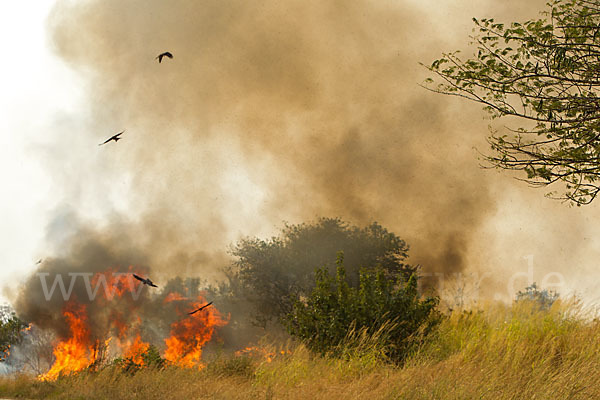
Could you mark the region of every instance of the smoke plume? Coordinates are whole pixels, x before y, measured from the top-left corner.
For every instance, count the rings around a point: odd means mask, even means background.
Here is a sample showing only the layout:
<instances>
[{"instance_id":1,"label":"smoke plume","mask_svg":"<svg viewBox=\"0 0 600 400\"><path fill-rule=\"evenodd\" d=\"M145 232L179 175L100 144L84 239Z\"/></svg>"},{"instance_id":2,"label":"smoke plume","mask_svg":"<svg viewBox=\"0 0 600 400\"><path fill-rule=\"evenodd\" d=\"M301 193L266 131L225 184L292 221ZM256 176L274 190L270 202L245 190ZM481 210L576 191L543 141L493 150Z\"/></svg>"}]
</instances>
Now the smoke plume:
<instances>
[{"instance_id":1,"label":"smoke plume","mask_svg":"<svg viewBox=\"0 0 600 400\"><path fill-rule=\"evenodd\" d=\"M505 184L478 167L476 147L485 150L485 125L480 108L454 104L417 86L427 75L417 62L429 62L455 46L447 29L454 21L440 21L434 10L409 1L292 1L188 0L166 1L152 0L91 0L81 2L59 1L48 22L55 52L80 75L87 95L86 110L72 120L57 122L77 144L77 155L58 146L50 148L48 165L70 206L77 210L97 207L109 216L96 226L78 226L70 240L44 268L69 272L81 265L88 269L142 265L159 278L172 275L217 277L219 268L227 263L226 247L245 235L269 235L282 221L301 222L320 216L338 216L359 225L376 220L411 244L411 262L421 264L424 271L460 272L485 260L478 236L497 211L498 193ZM121 141L100 147L95 145L122 129L126 130ZM35 312L26 306L30 292L25 286L18 308L28 316ZM167 49L175 56L159 63L153 58ZM534 18L542 3L526 8ZM65 169L65 159L77 165L76 171ZM458 35L463 44L468 30ZM51 324L53 316L39 317Z\"/></svg>"}]
</instances>

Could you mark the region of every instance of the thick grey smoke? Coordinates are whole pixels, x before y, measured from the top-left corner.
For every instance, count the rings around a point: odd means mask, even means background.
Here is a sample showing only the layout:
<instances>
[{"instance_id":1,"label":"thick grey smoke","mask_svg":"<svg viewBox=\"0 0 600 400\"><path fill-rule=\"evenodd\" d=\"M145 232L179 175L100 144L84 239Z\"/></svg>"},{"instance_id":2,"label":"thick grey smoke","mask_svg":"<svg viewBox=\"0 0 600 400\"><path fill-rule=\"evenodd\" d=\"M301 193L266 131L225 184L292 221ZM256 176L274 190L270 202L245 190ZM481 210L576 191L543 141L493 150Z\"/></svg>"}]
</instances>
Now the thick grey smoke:
<instances>
[{"instance_id":1,"label":"thick grey smoke","mask_svg":"<svg viewBox=\"0 0 600 400\"><path fill-rule=\"evenodd\" d=\"M135 273L147 275L149 269L147 257L136 248L135 244L126 236L115 237L102 235L79 225L76 235L66 235L66 246L57 256L43 260L35 274L32 274L20 289L15 306L19 316L25 321L34 322L37 327L51 330L63 338L69 336L69 327L65 322L63 312L69 308L66 304L72 302L85 305L92 338L103 339L110 333L106 331L110 325L108 319L122 319L121 324L131 324L137 322L135 312L142 310L149 301L148 290L133 291L140 296L127 295L117 298L107 307L108 302L104 300L106 294L110 294L112 290L134 290L135 281L131 281L131 288L119 286L128 285L128 281L113 285L110 280L116 274L131 274L132 270L129 266L135 266ZM94 274L106 271L107 286L94 280ZM127 260L132 264L124 264L123 260Z\"/></svg>"},{"instance_id":2,"label":"thick grey smoke","mask_svg":"<svg viewBox=\"0 0 600 400\"><path fill-rule=\"evenodd\" d=\"M424 271L461 272L471 265L482 266L487 258L480 236L490 218L495 217L506 180L479 168L475 147L485 151L486 124L481 110L430 93L417 86L427 75L417 62L428 62L466 42L471 15L456 11L464 20L458 21L411 1L318 1L160 0L91 0L82 2L59 1L48 22L55 52L78 72L86 88L88 107L72 135L79 143L77 156L55 147L49 164L69 203L72 196L85 203L91 195L98 203L120 184L122 203L101 226L83 226L73 251L67 252L60 268L67 268L92 258L94 241L100 236L106 253L94 259L97 264L146 265L159 277L174 274L214 277L227 261L226 246L243 235L268 234L284 220L296 223L322 216L339 216L358 225L377 220L411 244L411 262L421 264ZM500 8L483 5L484 15L510 19L535 18L543 3L525 5L515 1ZM99 148L95 145L121 129L126 129L122 141ZM153 57L168 49L175 57L158 64ZM65 158L82 166L66 172ZM463 29L458 33L452 30L455 24ZM539 190L530 196L541 197Z\"/></svg>"},{"instance_id":3,"label":"thick grey smoke","mask_svg":"<svg viewBox=\"0 0 600 400\"><path fill-rule=\"evenodd\" d=\"M252 234L256 227L273 226L285 220L311 219L318 215L338 215L359 224L378 219L412 243L414 261L437 270L462 271L474 229L494 208L484 171L479 171L472 145L482 143L481 135L457 128L435 97L418 87L417 62L430 58L428 47L435 47L435 38L416 31L413 21L428 17L425 11L413 5L388 2L252 2L220 1L154 1L59 3L50 21L56 51L84 75L90 86L92 122L100 127L119 120L127 130L122 143L101 151L114 152L108 159L133 176L130 195L140 214L148 247L170 254L223 248L235 233ZM158 64L153 57L166 49L176 57ZM244 215L237 211L245 206L249 209ZM168 268L182 268L178 262Z\"/></svg>"},{"instance_id":4,"label":"thick grey smoke","mask_svg":"<svg viewBox=\"0 0 600 400\"><path fill-rule=\"evenodd\" d=\"M89 336L87 340L91 343L101 342L110 337L129 340L139 333L143 340L162 345L164 338L169 336L171 323L187 318L187 312L195 308L200 294L197 289L199 282L186 281L174 277L160 282L158 287L150 287L142 284L133 277L134 273L142 277L150 277L157 281L151 271L153 266L145 251L140 248L133 235L129 235L125 229L121 229L117 237L112 230L102 233L97 229L90 229L79 221L66 217L62 224L71 224L71 232L63 236L64 245L55 256L43 260L35 273L30 276L18 290L14 306L20 318L27 322L33 322L36 328L53 332L61 339L73 336L71 323L67 324L66 313L71 313L84 321Z\"/></svg>"}]
</instances>

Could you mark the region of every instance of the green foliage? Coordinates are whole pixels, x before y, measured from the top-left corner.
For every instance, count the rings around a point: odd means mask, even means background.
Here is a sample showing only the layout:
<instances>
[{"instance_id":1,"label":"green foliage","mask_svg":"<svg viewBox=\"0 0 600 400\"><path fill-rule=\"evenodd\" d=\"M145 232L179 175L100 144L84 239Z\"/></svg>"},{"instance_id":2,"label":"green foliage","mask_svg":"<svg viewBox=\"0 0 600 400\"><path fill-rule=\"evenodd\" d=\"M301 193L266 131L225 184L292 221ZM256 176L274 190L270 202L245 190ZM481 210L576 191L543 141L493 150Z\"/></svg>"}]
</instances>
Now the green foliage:
<instances>
[{"instance_id":1,"label":"green foliage","mask_svg":"<svg viewBox=\"0 0 600 400\"><path fill-rule=\"evenodd\" d=\"M426 68L438 76L440 82L436 85L432 79L425 80L426 87L436 92L463 97L483 105L493 118L508 116L518 117L525 125L511 130L509 135L493 134L488 138L493 154L486 157L491 166L524 172L526 181L535 186L545 186L559 181L565 185L564 193L558 196L579 205L591 203L600 190L600 100L598 96L600 87L600 3L594 1L554 0L548 3L550 10L542 14L545 18L506 25L490 19L473 19L479 33L473 38L478 50L474 58L462 60L457 52L445 54Z\"/></svg>"},{"instance_id":2,"label":"green foliage","mask_svg":"<svg viewBox=\"0 0 600 400\"><path fill-rule=\"evenodd\" d=\"M546 289L539 290L535 282L531 286L526 287L524 291L519 291L516 296L516 302L530 301L535 303L539 305L541 309L549 309L555 301L559 298L559 294L554 291L550 291Z\"/></svg>"},{"instance_id":3,"label":"green foliage","mask_svg":"<svg viewBox=\"0 0 600 400\"><path fill-rule=\"evenodd\" d=\"M2 306L0 309L0 362L5 361L9 353L10 346L21 342L23 335L23 331L28 325L19 319L9 306Z\"/></svg>"},{"instance_id":4,"label":"green foliage","mask_svg":"<svg viewBox=\"0 0 600 400\"><path fill-rule=\"evenodd\" d=\"M384 275L390 278L401 276L407 279L416 268L403 263L408 251L408 246L404 241L375 222L363 228L350 225L338 218L322 218L313 224L285 225L279 236L267 240L248 238L241 241L230 251L237 259L228 271L229 279L229 288L234 295L255 306L256 323L264 327L271 320L279 318L289 313L293 305L292 297L305 296L309 295L314 286L314 268L328 264L333 272L337 251L344 251L348 278L352 284L358 285L360 268L364 266L378 266Z\"/></svg>"},{"instance_id":5,"label":"green foliage","mask_svg":"<svg viewBox=\"0 0 600 400\"><path fill-rule=\"evenodd\" d=\"M365 343L364 337L376 337L376 341L387 357L393 360L400 360L405 357L412 343L427 334L438 321L436 309L439 299L431 297L421 300L417 287L417 277L413 274L407 281L401 277L392 280L379 268L371 271L364 269L360 271L358 288L348 285L342 252L337 263L337 272L335 276L331 276L326 268L318 269L316 275L316 286L309 297L304 301L296 299L291 312L286 318L288 333L301 339L311 350L322 354L329 353L340 355L352 347L351 343Z\"/></svg>"},{"instance_id":6,"label":"green foliage","mask_svg":"<svg viewBox=\"0 0 600 400\"><path fill-rule=\"evenodd\" d=\"M166 364L166 360L161 357L158 348L151 344L146 351L141 356L142 362L140 363L136 361L133 357L123 358L120 357L113 360L112 365L122 368L125 372L133 374L144 368L153 368L162 369Z\"/></svg>"},{"instance_id":7,"label":"green foliage","mask_svg":"<svg viewBox=\"0 0 600 400\"><path fill-rule=\"evenodd\" d=\"M157 347L151 344L148 349L142 354L142 359L145 366L150 367L162 368L165 363L165 359L162 358Z\"/></svg>"}]
</instances>

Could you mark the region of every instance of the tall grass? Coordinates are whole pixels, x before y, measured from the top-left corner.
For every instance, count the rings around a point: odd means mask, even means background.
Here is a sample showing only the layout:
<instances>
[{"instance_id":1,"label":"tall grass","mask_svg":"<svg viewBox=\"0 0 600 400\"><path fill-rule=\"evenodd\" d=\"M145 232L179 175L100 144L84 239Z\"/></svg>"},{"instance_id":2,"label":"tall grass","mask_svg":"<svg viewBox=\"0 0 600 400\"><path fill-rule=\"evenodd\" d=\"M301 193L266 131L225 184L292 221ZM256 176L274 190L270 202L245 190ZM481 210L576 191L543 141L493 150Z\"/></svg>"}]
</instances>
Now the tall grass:
<instances>
[{"instance_id":1,"label":"tall grass","mask_svg":"<svg viewBox=\"0 0 600 400\"><path fill-rule=\"evenodd\" d=\"M23 376L7 377L0 380L0 397L75 399L308 399L593 399L600 398L600 322L575 303L556 303L548 310L540 310L535 304L524 302L512 306L494 305L468 312L455 312L444 319L434 333L423 340L417 340L402 366L389 363L380 344L384 329L369 337L360 331L350 331L344 347L336 349L336 357L314 356L303 345L267 346L263 353L277 356L222 356L209 361L202 371L174 368L142 370L134 375L123 374L116 368L107 368L99 372L82 374L47 383Z\"/></svg>"}]
</instances>

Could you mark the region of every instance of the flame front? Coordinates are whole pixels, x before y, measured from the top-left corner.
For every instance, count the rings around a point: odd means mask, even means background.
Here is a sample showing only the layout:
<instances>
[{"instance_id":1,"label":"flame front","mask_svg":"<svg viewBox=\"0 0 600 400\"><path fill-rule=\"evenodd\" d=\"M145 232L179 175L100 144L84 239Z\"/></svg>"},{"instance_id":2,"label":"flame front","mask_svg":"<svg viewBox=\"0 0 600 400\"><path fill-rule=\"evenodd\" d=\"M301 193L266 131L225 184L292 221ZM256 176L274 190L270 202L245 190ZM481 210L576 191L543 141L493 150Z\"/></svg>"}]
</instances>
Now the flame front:
<instances>
[{"instance_id":1,"label":"flame front","mask_svg":"<svg viewBox=\"0 0 600 400\"><path fill-rule=\"evenodd\" d=\"M48 372L40 376L40 380L56 380L60 374L67 374L82 370L95 361L96 353L93 345L92 347L90 332L87 326L87 316L85 306L74 303L68 303L67 308L63 314L69 326L70 333L70 337L64 341L60 341L55 347L53 352L56 360Z\"/></svg>"},{"instance_id":2,"label":"flame front","mask_svg":"<svg viewBox=\"0 0 600 400\"><path fill-rule=\"evenodd\" d=\"M209 307L192 315L188 315L174 322L171 326L171 334L169 338L165 339L166 348L164 358L174 364L183 367L195 367L202 368L203 364L201 362L202 348L212 337L215 327L224 326L228 321L222 319L218 311L213 307ZM196 309L207 303L200 295L197 302L185 302L187 309ZM173 299L181 300L181 297L173 296ZM179 308L178 313L183 314Z\"/></svg>"},{"instance_id":3,"label":"flame front","mask_svg":"<svg viewBox=\"0 0 600 400\"><path fill-rule=\"evenodd\" d=\"M123 357L126 358L131 359L135 364L142 365L144 364L143 355L150 347L149 343L142 341L141 337L138 333L132 342L124 344L122 347L124 349L123 353Z\"/></svg>"},{"instance_id":4,"label":"flame front","mask_svg":"<svg viewBox=\"0 0 600 400\"><path fill-rule=\"evenodd\" d=\"M110 270L96 274L91 282L99 297L93 301L99 302L89 306L73 301L66 302L62 312L69 329L69 335L54 346L55 362L47 373L39 376L40 380L56 380L59 376L78 372L93 364L104 360L108 353L128 359L139 366L144 364L144 354L150 349L150 344L144 341L140 333L143 320L141 303L125 294L129 292L139 291L140 283L132 280L131 275L117 274ZM187 313L207 303L203 297L193 300L173 292L166 295L162 306L173 308L172 316L177 319L170 324L170 336L164 339L165 348L163 357L173 365L184 367L202 367L201 359L203 346L212 339L215 328L227 324L213 305L192 315ZM93 316L95 331L91 327L89 315ZM105 290L100 290L103 285Z\"/></svg>"}]
</instances>

